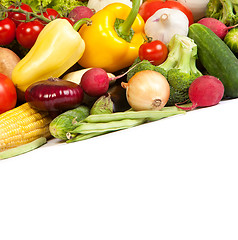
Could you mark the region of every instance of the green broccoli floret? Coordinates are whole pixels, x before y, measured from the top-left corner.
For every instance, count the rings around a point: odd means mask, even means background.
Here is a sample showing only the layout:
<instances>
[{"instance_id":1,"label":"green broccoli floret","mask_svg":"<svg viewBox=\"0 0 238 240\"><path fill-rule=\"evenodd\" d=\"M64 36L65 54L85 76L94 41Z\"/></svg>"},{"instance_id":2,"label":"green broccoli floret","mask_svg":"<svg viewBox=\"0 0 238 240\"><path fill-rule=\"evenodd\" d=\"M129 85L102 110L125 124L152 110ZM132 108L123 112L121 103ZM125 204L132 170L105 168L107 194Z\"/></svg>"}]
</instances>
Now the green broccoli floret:
<instances>
[{"instance_id":1,"label":"green broccoli floret","mask_svg":"<svg viewBox=\"0 0 238 240\"><path fill-rule=\"evenodd\" d=\"M174 88L170 85L170 96L168 101L166 105L167 106L172 106L176 104L174 103L182 103L186 101L187 99L188 101L187 94L188 96L187 92L181 91L179 91Z\"/></svg>"},{"instance_id":2,"label":"green broccoli floret","mask_svg":"<svg viewBox=\"0 0 238 240\"><path fill-rule=\"evenodd\" d=\"M172 87L179 91L187 92L189 87L193 81L193 80L202 75L202 73L198 70L196 66L197 50L197 46L191 38L185 37L181 38L180 36L181 39L179 40L180 44L180 52L179 59L176 65L171 69L168 72L167 80Z\"/></svg>"},{"instance_id":3,"label":"green broccoli floret","mask_svg":"<svg viewBox=\"0 0 238 240\"><path fill-rule=\"evenodd\" d=\"M206 17L207 16L214 18L219 19L222 12L222 5L220 1L221 0L210 0L207 5L206 13Z\"/></svg>"},{"instance_id":4,"label":"green broccoli floret","mask_svg":"<svg viewBox=\"0 0 238 240\"><path fill-rule=\"evenodd\" d=\"M197 46L191 38L184 36L175 34L169 43L168 47L169 49L169 53L168 57L165 62L157 67L162 68L167 71L167 79L170 85L170 98L167 105L173 105L177 103L183 102L189 99L188 94L188 90L193 80L202 75L202 73L198 70L196 66L197 52Z\"/></svg>"},{"instance_id":5,"label":"green broccoli floret","mask_svg":"<svg viewBox=\"0 0 238 240\"><path fill-rule=\"evenodd\" d=\"M168 47L169 53L167 58L165 62L164 62L158 66L156 66L156 70L160 72L167 78L168 78L168 71L174 68L177 64L179 60L181 52L180 51L180 44L181 44L179 39L180 37L180 35L175 35L170 41L168 45Z\"/></svg>"},{"instance_id":6,"label":"green broccoli floret","mask_svg":"<svg viewBox=\"0 0 238 240\"><path fill-rule=\"evenodd\" d=\"M228 26L232 26L238 23L238 0L210 0L208 3L206 13L206 17L210 17L215 18L219 20Z\"/></svg>"}]
</instances>

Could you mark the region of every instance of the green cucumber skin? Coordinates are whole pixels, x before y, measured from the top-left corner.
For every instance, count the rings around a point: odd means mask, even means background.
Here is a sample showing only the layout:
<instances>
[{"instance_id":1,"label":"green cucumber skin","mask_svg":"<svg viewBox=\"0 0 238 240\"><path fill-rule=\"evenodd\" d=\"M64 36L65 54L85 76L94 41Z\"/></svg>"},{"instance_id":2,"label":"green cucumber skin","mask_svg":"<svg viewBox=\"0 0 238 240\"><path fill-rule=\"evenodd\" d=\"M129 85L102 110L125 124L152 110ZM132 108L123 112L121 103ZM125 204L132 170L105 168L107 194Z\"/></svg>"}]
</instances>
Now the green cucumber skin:
<instances>
[{"instance_id":1,"label":"green cucumber skin","mask_svg":"<svg viewBox=\"0 0 238 240\"><path fill-rule=\"evenodd\" d=\"M49 129L52 136L59 139L63 140L67 140L66 133L73 130L73 129L77 127L78 122L84 119L88 116L89 116L90 110L87 106L82 105L72 110L69 110L59 115L55 118L52 121L49 126Z\"/></svg>"},{"instance_id":2,"label":"green cucumber skin","mask_svg":"<svg viewBox=\"0 0 238 240\"><path fill-rule=\"evenodd\" d=\"M221 80L224 86L225 90L224 95L225 97L234 98L238 97L238 60L234 54L230 49L215 33L205 26L198 23L193 23L189 28L188 37L192 38L197 45L198 51L198 56L200 61L209 74L214 76Z\"/></svg>"}]
</instances>

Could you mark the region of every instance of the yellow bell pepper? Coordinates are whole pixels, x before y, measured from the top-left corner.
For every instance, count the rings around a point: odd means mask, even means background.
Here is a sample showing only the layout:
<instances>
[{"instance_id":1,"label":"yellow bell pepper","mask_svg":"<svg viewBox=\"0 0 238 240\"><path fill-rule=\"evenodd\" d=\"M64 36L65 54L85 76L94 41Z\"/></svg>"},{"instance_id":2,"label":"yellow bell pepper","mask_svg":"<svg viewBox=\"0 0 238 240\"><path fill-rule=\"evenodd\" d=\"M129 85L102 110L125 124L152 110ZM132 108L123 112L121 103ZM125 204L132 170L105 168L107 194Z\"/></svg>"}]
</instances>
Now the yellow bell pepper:
<instances>
[{"instance_id":1,"label":"yellow bell pepper","mask_svg":"<svg viewBox=\"0 0 238 240\"><path fill-rule=\"evenodd\" d=\"M96 67L102 68L108 72L114 72L124 68L130 66L138 56L139 47L144 41L144 21L138 13L140 4L140 0L134 0L132 8L122 3L113 3L108 5L104 8L96 13L91 17L92 23L90 26L83 25L79 30L79 33L85 42L85 50L83 55L79 61L79 63L83 68Z\"/></svg>"},{"instance_id":2,"label":"yellow bell pepper","mask_svg":"<svg viewBox=\"0 0 238 240\"><path fill-rule=\"evenodd\" d=\"M84 41L81 37L78 32L78 28L76 30L67 20L63 19L55 19L46 25L40 33L34 45L23 59L17 64L12 73L12 80L15 85L17 89L23 92L32 84L38 81L45 80L51 77L59 77L79 60L83 53L85 49L85 45ZM79 25L86 22L82 20L82 22L76 26L79 27Z\"/></svg>"}]
</instances>

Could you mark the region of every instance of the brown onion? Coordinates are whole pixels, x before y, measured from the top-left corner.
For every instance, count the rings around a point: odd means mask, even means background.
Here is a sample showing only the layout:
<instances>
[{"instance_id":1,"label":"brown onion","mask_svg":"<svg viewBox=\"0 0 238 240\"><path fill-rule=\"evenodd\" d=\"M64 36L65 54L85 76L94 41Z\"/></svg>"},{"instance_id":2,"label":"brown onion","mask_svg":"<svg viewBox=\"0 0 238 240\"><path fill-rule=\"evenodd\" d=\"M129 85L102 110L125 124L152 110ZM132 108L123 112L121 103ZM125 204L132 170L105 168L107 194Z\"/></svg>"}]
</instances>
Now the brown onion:
<instances>
[{"instance_id":1,"label":"brown onion","mask_svg":"<svg viewBox=\"0 0 238 240\"><path fill-rule=\"evenodd\" d=\"M169 84L167 80L163 75L158 72L150 70L142 70L144 71L137 72L127 83L123 82L121 84L123 88L126 88L126 94L127 100L130 106L135 110L159 110L163 108L166 104L169 98L170 94L170 88Z\"/></svg>"}]
</instances>

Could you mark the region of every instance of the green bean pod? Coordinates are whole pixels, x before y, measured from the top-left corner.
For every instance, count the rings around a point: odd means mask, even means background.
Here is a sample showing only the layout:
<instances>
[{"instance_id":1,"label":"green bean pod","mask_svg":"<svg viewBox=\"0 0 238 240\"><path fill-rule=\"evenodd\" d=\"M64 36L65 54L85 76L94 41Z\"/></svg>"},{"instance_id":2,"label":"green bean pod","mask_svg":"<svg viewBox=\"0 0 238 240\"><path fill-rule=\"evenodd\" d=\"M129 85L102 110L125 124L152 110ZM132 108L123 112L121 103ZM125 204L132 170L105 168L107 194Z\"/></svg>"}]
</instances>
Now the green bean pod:
<instances>
[{"instance_id":1,"label":"green bean pod","mask_svg":"<svg viewBox=\"0 0 238 240\"><path fill-rule=\"evenodd\" d=\"M73 137L66 141L66 143L70 143L80 141L85 140L98 136L105 134L106 134L106 132L102 132L98 133L99 132L93 132L95 133L83 134L79 134L74 137ZM69 136L70 138L70 135Z\"/></svg>"},{"instance_id":2,"label":"green bean pod","mask_svg":"<svg viewBox=\"0 0 238 240\"><path fill-rule=\"evenodd\" d=\"M125 129L136 126L143 123L144 121L144 119L123 119L125 120L116 121L112 121L105 123L89 123L83 122L76 128L70 133L77 133L84 134L95 133L95 132L99 133L103 133L111 131L115 131Z\"/></svg>"},{"instance_id":3,"label":"green bean pod","mask_svg":"<svg viewBox=\"0 0 238 240\"><path fill-rule=\"evenodd\" d=\"M153 110L139 111L134 111L118 112L110 114L105 114L101 115L95 114L97 115L90 115L86 118L84 120L85 122L92 123L108 123L112 121L119 121L127 119L143 119L146 121L154 121L171 116L184 113L186 112L177 108L170 108L166 110L161 110L157 111Z\"/></svg>"}]
</instances>

